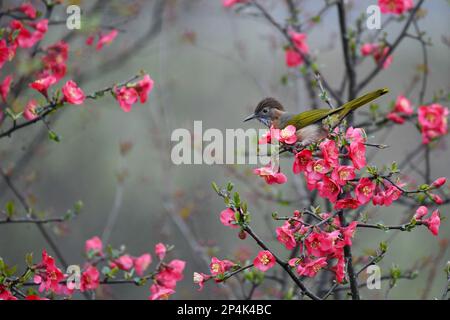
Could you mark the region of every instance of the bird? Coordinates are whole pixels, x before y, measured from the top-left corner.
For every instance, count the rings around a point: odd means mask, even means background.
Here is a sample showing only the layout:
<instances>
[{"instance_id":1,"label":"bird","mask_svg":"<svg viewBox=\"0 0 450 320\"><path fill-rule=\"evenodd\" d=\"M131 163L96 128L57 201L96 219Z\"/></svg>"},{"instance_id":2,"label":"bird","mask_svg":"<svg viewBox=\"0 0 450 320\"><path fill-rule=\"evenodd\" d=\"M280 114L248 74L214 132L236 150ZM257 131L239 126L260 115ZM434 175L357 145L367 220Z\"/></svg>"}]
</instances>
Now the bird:
<instances>
[{"instance_id":1,"label":"bird","mask_svg":"<svg viewBox=\"0 0 450 320\"><path fill-rule=\"evenodd\" d=\"M243 121L245 122L254 119L258 120L265 125L277 129L283 129L290 125L295 126L297 139L301 146L306 146L327 137L329 132L331 122L333 128L340 124L343 119L349 115L355 110L365 105L383 95L389 92L389 88L382 88L370 92L346 103L339 107L332 109L313 109L298 114L294 114L287 112L281 103L274 98L270 97L266 98L259 102L253 114L246 117ZM327 126L326 119L331 119Z\"/></svg>"}]
</instances>

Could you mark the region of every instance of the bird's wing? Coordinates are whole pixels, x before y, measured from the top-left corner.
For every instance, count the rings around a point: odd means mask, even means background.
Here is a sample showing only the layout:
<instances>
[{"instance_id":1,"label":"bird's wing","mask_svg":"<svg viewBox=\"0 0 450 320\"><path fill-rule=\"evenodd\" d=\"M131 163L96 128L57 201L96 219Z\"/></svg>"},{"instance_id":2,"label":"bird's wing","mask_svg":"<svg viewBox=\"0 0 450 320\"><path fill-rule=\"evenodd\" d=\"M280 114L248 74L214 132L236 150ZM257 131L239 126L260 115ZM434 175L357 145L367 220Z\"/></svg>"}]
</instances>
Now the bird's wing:
<instances>
[{"instance_id":1,"label":"bird's wing","mask_svg":"<svg viewBox=\"0 0 450 320\"><path fill-rule=\"evenodd\" d=\"M317 109L309 110L293 116L286 122L284 127L290 125L294 125L298 129L300 129L317 122L322 120L328 116L333 114L342 110L342 107L332 109Z\"/></svg>"}]
</instances>

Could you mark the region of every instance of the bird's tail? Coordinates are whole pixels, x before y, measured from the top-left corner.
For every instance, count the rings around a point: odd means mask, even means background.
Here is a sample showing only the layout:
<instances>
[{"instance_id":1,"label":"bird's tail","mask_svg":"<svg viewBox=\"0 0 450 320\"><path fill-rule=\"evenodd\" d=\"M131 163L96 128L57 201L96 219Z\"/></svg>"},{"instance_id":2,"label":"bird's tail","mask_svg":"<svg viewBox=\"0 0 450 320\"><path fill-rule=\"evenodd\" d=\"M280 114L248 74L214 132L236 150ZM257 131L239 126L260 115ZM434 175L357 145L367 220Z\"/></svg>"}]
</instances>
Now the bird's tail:
<instances>
[{"instance_id":1,"label":"bird's tail","mask_svg":"<svg viewBox=\"0 0 450 320\"><path fill-rule=\"evenodd\" d=\"M348 102L341 106L342 111L338 113L341 120L345 118L348 114L360 107L367 104L368 103L385 94L389 91L387 88L383 88L371 92L364 95Z\"/></svg>"}]
</instances>

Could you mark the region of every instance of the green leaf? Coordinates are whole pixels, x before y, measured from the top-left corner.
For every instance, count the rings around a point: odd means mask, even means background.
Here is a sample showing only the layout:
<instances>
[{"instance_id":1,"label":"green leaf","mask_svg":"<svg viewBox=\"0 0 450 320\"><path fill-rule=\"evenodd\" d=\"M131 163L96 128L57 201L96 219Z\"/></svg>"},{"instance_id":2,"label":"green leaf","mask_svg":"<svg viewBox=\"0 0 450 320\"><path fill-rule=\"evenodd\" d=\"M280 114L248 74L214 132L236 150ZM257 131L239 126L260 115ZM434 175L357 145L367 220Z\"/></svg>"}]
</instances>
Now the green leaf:
<instances>
[{"instance_id":1,"label":"green leaf","mask_svg":"<svg viewBox=\"0 0 450 320\"><path fill-rule=\"evenodd\" d=\"M385 252L387 252L388 246L389 245L385 242L384 241L380 242L379 246L380 250L384 253Z\"/></svg>"},{"instance_id":2,"label":"green leaf","mask_svg":"<svg viewBox=\"0 0 450 320\"><path fill-rule=\"evenodd\" d=\"M217 184L213 181L211 184L212 187L215 192L219 194L220 192L220 190Z\"/></svg>"},{"instance_id":3,"label":"green leaf","mask_svg":"<svg viewBox=\"0 0 450 320\"><path fill-rule=\"evenodd\" d=\"M60 142L61 140L60 138L54 131L50 130L48 132L48 136L50 140L52 140L56 142Z\"/></svg>"},{"instance_id":4,"label":"green leaf","mask_svg":"<svg viewBox=\"0 0 450 320\"><path fill-rule=\"evenodd\" d=\"M8 218L11 218L15 213L15 205L13 201L11 200L6 203L6 213Z\"/></svg>"},{"instance_id":5,"label":"green leaf","mask_svg":"<svg viewBox=\"0 0 450 320\"><path fill-rule=\"evenodd\" d=\"M32 267L33 265L33 253L27 253L25 257L25 261L26 261L28 267Z\"/></svg>"}]
</instances>

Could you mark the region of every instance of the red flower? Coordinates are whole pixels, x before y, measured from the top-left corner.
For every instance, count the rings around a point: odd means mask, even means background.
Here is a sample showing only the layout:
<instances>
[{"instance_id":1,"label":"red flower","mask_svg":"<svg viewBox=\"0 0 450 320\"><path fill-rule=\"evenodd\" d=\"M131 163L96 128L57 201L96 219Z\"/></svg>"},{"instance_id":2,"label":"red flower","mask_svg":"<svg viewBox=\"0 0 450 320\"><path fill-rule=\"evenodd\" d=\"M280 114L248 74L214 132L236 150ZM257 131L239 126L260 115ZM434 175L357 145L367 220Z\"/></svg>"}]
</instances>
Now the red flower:
<instances>
[{"instance_id":1,"label":"red flower","mask_svg":"<svg viewBox=\"0 0 450 320\"><path fill-rule=\"evenodd\" d=\"M399 96L398 96L395 103L394 110L390 112L387 116L388 119L399 124L403 124L405 122L405 118L403 117L413 114L413 109L411 105L411 102L405 97L401 95Z\"/></svg>"},{"instance_id":2,"label":"red flower","mask_svg":"<svg viewBox=\"0 0 450 320\"><path fill-rule=\"evenodd\" d=\"M357 209L361 204L358 200L350 197L348 197L343 199L337 200L337 201L334 206L334 207L336 210L345 209Z\"/></svg>"},{"instance_id":3,"label":"red flower","mask_svg":"<svg viewBox=\"0 0 450 320\"><path fill-rule=\"evenodd\" d=\"M440 215L438 210L434 210L431 216L431 217L425 220L423 220L423 223L426 225L433 235L437 236L439 232L440 222Z\"/></svg>"},{"instance_id":4,"label":"red flower","mask_svg":"<svg viewBox=\"0 0 450 320\"><path fill-rule=\"evenodd\" d=\"M27 29L25 27L19 20L13 20L10 24L10 28L14 31L18 30L18 34L15 41L19 47L24 48L31 48L39 41L43 38L48 29L48 19L44 19L37 22L32 22L28 25L35 29L32 33Z\"/></svg>"},{"instance_id":5,"label":"red flower","mask_svg":"<svg viewBox=\"0 0 450 320\"><path fill-rule=\"evenodd\" d=\"M13 44L10 46L9 47L5 39L0 39L0 70L3 66L5 62L10 61L14 58L17 46L14 44Z\"/></svg>"},{"instance_id":6,"label":"red flower","mask_svg":"<svg viewBox=\"0 0 450 320\"><path fill-rule=\"evenodd\" d=\"M428 214L428 208L425 206L420 206L416 211L415 215L414 216L415 219L417 220L421 220L422 218L423 217Z\"/></svg>"},{"instance_id":7,"label":"red flower","mask_svg":"<svg viewBox=\"0 0 450 320\"><path fill-rule=\"evenodd\" d=\"M151 79L149 75L145 75L142 80L139 81L135 87L134 87L138 94L140 98L140 103L145 103L149 94L152 90L154 85L154 81Z\"/></svg>"},{"instance_id":8,"label":"red flower","mask_svg":"<svg viewBox=\"0 0 450 320\"><path fill-rule=\"evenodd\" d=\"M10 75L9 75L4 78L4 79L0 84L0 94L4 103L6 103L7 97L9 93L12 80L12 76Z\"/></svg>"},{"instance_id":9,"label":"red flower","mask_svg":"<svg viewBox=\"0 0 450 320\"><path fill-rule=\"evenodd\" d=\"M155 279L159 285L161 285L167 288L174 289L177 282L183 279L183 273L185 266L185 261L174 259L169 264L165 264L160 267L159 273L155 277Z\"/></svg>"},{"instance_id":10,"label":"red flower","mask_svg":"<svg viewBox=\"0 0 450 320\"><path fill-rule=\"evenodd\" d=\"M346 139L350 142L355 142L364 143L366 139L366 136L364 130L360 128L357 128L349 127L346 132Z\"/></svg>"},{"instance_id":11,"label":"red flower","mask_svg":"<svg viewBox=\"0 0 450 320\"><path fill-rule=\"evenodd\" d=\"M345 259L342 254L341 256L338 257L338 259L336 265L331 268L335 273L336 277L336 281L339 283L343 283L342 282L345 278Z\"/></svg>"},{"instance_id":12,"label":"red flower","mask_svg":"<svg viewBox=\"0 0 450 320\"><path fill-rule=\"evenodd\" d=\"M309 162L306 168L308 178L310 179L319 180L327 174L331 169L331 167L328 162L323 159L317 159L319 160Z\"/></svg>"},{"instance_id":13,"label":"red flower","mask_svg":"<svg viewBox=\"0 0 450 320\"><path fill-rule=\"evenodd\" d=\"M363 142L354 141L352 142L351 142L350 146L347 147L349 152L349 156L355 168L359 170L363 168L366 164L366 156L365 158L366 148Z\"/></svg>"},{"instance_id":14,"label":"red flower","mask_svg":"<svg viewBox=\"0 0 450 320\"><path fill-rule=\"evenodd\" d=\"M95 266L89 265L81 275L80 290L82 292L89 290L94 290L99 286L100 278L100 274L98 270Z\"/></svg>"},{"instance_id":15,"label":"red flower","mask_svg":"<svg viewBox=\"0 0 450 320\"><path fill-rule=\"evenodd\" d=\"M211 273L213 276L222 275L227 271L232 268L235 264L232 262L228 260L220 260L215 257L212 257L210 265L210 269Z\"/></svg>"},{"instance_id":16,"label":"red flower","mask_svg":"<svg viewBox=\"0 0 450 320\"><path fill-rule=\"evenodd\" d=\"M211 276L203 273L200 273L194 272L193 277L193 281L194 283L199 285L199 287L198 291L200 291L202 290L204 286L204 282L205 282L211 278Z\"/></svg>"},{"instance_id":17,"label":"red flower","mask_svg":"<svg viewBox=\"0 0 450 320\"><path fill-rule=\"evenodd\" d=\"M3 300L18 300L10 291L6 289L6 287L0 284L0 301Z\"/></svg>"},{"instance_id":18,"label":"red flower","mask_svg":"<svg viewBox=\"0 0 450 320\"><path fill-rule=\"evenodd\" d=\"M331 140L327 139L320 144L320 149L322 152L324 160L331 166L337 166L339 163L339 151L334 140Z\"/></svg>"},{"instance_id":19,"label":"red flower","mask_svg":"<svg viewBox=\"0 0 450 320\"><path fill-rule=\"evenodd\" d=\"M359 180L358 184L355 189L355 192L357 200L362 204L364 204L368 203L371 199L373 195L375 188L375 184L368 178L364 177Z\"/></svg>"},{"instance_id":20,"label":"red flower","mask_svg":"<svg viewBox=\"0 0 450 320\"><path fill-rule=\"evenodd\" d=\"M28 2L24 3L22 3L19 7L19 11L20 11L25 14L25 15L31 19L35 19L36 17L36 11L32 4Z\"/></svg>"},{"instance_id":21,"label":"red flower","mask_svg":"<svg viewBox=\"0 0 450 320\"><path fill-rule=\"evenodd\" d=\"M112 43L115 38L117 37L118 33L118 31L114 29L110 32L104 35L101 35L97 44L96 49L98 51L102 49L104 45Z\"/></svg>"},{"instance_id":22,"label":"red flower","mask_svg":"<svg viewBox=\"0 0 450 320\"><path fill-rule=\"evenodd\" d=\"M329 198L330 202L335 203L341 191L340 187L335 181L331 179L327 176L323 176L323 179L317 183L317 187L319 192L319 195L324 198Z\"/></svg>"},{"instance_id":23,"label":"red flower","mask_svg":"<svg viewBox=\"0 0 450 320\"><path fill-rule=\"evenodd\" d=\"M69 102L67 103L78 105L83 103L85 99L85 97L84 93L77 85L74 81L70 80L66 82L66 83L62 88L62 92L64 96L64 101Z\"/></svg>"},{"instance_id":24,"label":"red flower","mask_svg":"<svg viewBox=\"0 0 450 320\"><path fill-rule=\"evenodd\" d=\"M288 67L295 67L304 63L303 58L300 53L298 53L295 49L291 48L287 48L285 51L285 62Z\"/></svg>"},{"instance_id":25,"label":"red flower","mask_svg":"<svg viewBox=\"0 0 450 320\"><path fill-rule=\"evenodd\" d=\"M220 220L223 225L233 228L238 228L238 226L236 223L235 213L232 209L228 208L224 210L223 210L220 215Z\"/></svg>"},{"instance_id":26,"label":"red flower","mask_svg":"<svg viewBox=\"0 0 450 320\"><path fill-rule=\"evenodd\" d=\"M382 13L385 14L391 13L396 15L400 15L409 10L413 8L413 5L412 0L378 0L378 4Z\"/></svg>"},{"instance_id":27,"label":"red flower","mask_svg":"<svg viewBox=\"0 0 450 320\"><path fill-rule=\"evenodd\" d=\"M126 254L116 259L111 263L112 267L117 267L122 270L127 271L129 271L132 267L133 269L134 263L133 259L130 255Z\"/></svg>"},{"instance_id":28,"label":"red flower","mask_svg":"<svg viewBox=\"0 0 450 320\"><path fill-rule=\"evenodd\" d=\"M159 243L155 245L155 253L159 260L160 260L164 259L167 250L166 246L162 243Z\"/></svg>"},{"instance_id":29,"label":"red flower","mask_svg":"<svg viewBox=\"0 0 450 320\"><path fill-rule=\"evenodd\" d=\"M355 178L355 168L352 166L336 166L334 170L331 175L332 179L342 186L346 184L349 181Z\"/></svg>"},{"instance_id":30,"label":"red flower","mask_svg":"<svg viewBox=\"0 0 450 320\"><path fill-rule=\"evenodd\" d=\"M268 166L257 168L253 170L255 174L260 176L264 178L267 184L284 184L287 180L286 176L283 173L279 172L275 172L270 163Z\"/></svg>"},{"instance_id":31,"label":"red flower","mask_svg":"<svg viewBox=\"0 0 450 320\"><path fill-rule=\"evenodd\" d=\"M138 94L136 90L133 88L128 88L124 86L119 89L115 88L115 92L116 98L119 103L120 106L124 112L130 112L133 104L137 102L138 98Z\"/></svg>"},{"instance_id":32,"label":"red flower","mask_svg":"<svg viewBox=\"0 0 450 320\"><path fill-rule=\"evenodd\" d=\"M265 272L270 269L275 265L276 261L275 257L274 257L270 251L266 250L262 251L260 251L257 256L254 260L253 263L256 268L263 272Z\"/></svg>"},{"instance_id":33,"label":"red flower","mask_svg":"<svg viewBox=\"0 0 450 320\"><path fill-rule=\"evenodd\" d=\"M446 183L446 179L445 177L441 177L437 179L432 183L432 187L436 188L440 188L442 186Z\"/></svg>"},{"instance_id":34,"label":"red flower","mask_svg":"<svg viewBox=\"0 0 450 320\"><path fill-rule=\"evenodd\" d=\"M35 89L47 98L48 97L48 93L47 92L49 87L56 83L56 78L52 75L50 75L43 78L41 78L33 82L29 85L29 87Z\"/></svg>"},{"instance_id":35,"label":"red flower","mask_svg":"<svg viewBox=\"0 0 450 320\"><path fill-rule=\"evenodd\" d=\"M97 236L92 237L94 238L88 239L85 243L85 253L88 254L98 255L102 256L103 254L102 250L103 248L102 240Z\"/></svg>"},{"instance_id":36,"label":"red flower","mask_svg":"<svg viewBox=\"0 0 450 320\"><path fill-rule=\"evenodd\" d=\"M223 0L222 3L224 7L231 7L239 3L243 3L247 1L248 0Z\"/></svg>"},{"instance_id":37,"label":"red flower","mask_svg":"<svg viewBox=\"0 0 450 320\"><path fill-rule=\"evenodd\" d=\"M49 300L48 298L44 298L37 295L29 295L27 296L26 296L25 300Z\"/></svg>"},{"instance_id":38,"label":"red flower","mask_svg":"<svg viewBox=\"0 0 450 320\"><path fill-rule=\"evenodd\" d=\"M289 261L289 265L296 268L297 273L302 276L311 277L315 277L318 271L319 271L324 267L327 265L326 258L322 257L314 260L312 259L306 259L302 260L298 258L294 258L290 260Z\"/></svg>"},{"instance_id":39,"label":"red flower","mask_svg":"<svg viewBox=\"0 0 450 320\"><path fill-rule=\"evenodd\" d=\"M36 118L37 117L36 110L35 110L38 106L36 101L34 100L30 100L27 104L23 112L23 116L25 119L30 121Z\"/></svg>"},{"instance_id":40,"label":"red flower","mask_svg":"<svg viewBox=\"0 0 450 320\"><path fill-rule=\"evenodd\" d=\"M134 258L134 267L137 275L142 277L145 271L149 266L152 263L152 259L150 254L147 253L140 256L141 257Z\"/></svg>"},{"instance_id":41,"label":"red flower","mask_svg":"<svg viewBox=\"0 0 450 320\"><path fill-rule=\"evenodd\" d=\"M288 144L293 144L297 141L296 130L295 126L291 125L288 125L287 127L281 130L277 129L271 129L271 137L276 139L277 140L281 143Z\"/></svg>"},{"instance_id":42,"label":"red flower","mask_svg":"<svg viewBox=\"0 0 450 320\"><path fill-rule=\"evenodd\" d=\"M45 250L43 250L42 255L42 261L37 265L35 267L34 283L39 285L39 293L45 290L48 291L50 290L55 292L61 290L60 283L64 278L64 275L60 269L56 267L55 262L53 257L49 256Z\"/></svg>"},{"instance_id":43,"label":"red flower","mask_svg":"<svg viewBox=\"0 0 450 320\"><path fill-rule=\"evenodd\" d=\"M351 246L352 244L352 239L356 230L358 223L357 221L353 221L346 227L341 227L341 234L342 234L344 239L343 244L346 245Z\"/></svg>"},{"instance_id":44,"label":"red flower","mask_svg":"<svg viewBox=\"0 0 450 320\"><path fill-rule=\"evenodd\" d=\"M289 222L286 223L286 224L281 227L276 227L277 240L281 243L286 247L286 249L290 250L294 249L297 245L297 244L293 231L290 227L291 226Z\"/></svg>"},{"instance_id":45,"label":"red flower","mask_svg":"<svg viewBox=\"0 0 450 320\"><path fill-rule=\"evenodd\" d=\"M293 165L293 170L294 174L297 174L301 172L305 171L309 163L312 159L312 152L309 150L305 149L295 154L295 159Z\"/></svg>"},{"instance_id":46,"label":"red flower","mask_svg":"<svg viewBox=\"0 0 450 320\"><path fill-rule=\"evenodd\" d=\"M60 41L50 46L46 50L46 54L43 56L42 60L44 67L43 75L47 75L52 74L58 81L65 76L67 67L66 66L66 62L68 58L69 45L63 41Z\"/></svg>"},{"instance_id":47,"label":"red flower","mask_svg":"<svg viewBox=\"0 0 450 320\"><path fill-rule=\"evenodd\" d=\"M173 289L167 288L166 287L155 284L153 284L150 288L152 294L150 295L149 299L152 300L166 300L168 299L170 295L174 294L175 292Z\"/></svg>"},{"instance_id":48,"label":"red flower","mask_svg":"<svg viewBox=\"0 0 450 320\"><path fill-rule=\"evenodd\" d=\"M444 135L448 133L448 128L447 126L448 122L447 117L449 113L448 108L443 106L439 104L432 104L427 106L420 106L418 110L418 119L419 123L422 133L422 140L424 144L428 144L432 140L440 136Z\"/></svg>"}]
</instances>

